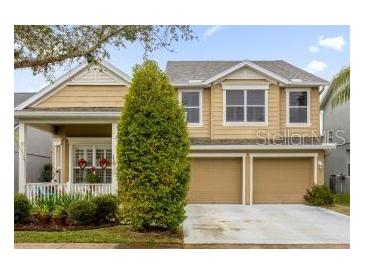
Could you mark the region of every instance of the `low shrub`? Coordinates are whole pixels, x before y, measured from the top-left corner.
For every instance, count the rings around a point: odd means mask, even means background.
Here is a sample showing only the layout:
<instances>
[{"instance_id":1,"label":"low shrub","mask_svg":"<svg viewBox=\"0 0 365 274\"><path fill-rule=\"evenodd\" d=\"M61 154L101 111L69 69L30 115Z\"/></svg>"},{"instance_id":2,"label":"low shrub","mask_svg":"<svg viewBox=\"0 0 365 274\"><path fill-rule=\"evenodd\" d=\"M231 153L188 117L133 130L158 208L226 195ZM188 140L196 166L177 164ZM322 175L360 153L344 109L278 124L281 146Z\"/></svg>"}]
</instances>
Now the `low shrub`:
<instances>
[{"instance_id":1,"label":"low shrub","mask_svg":"<svg viewBox=\"0 0 365 274\"><path fill-rule=\"evenodd\" d=\"M28 221L31 215L31 208L32 208L31 204L27 198L24 194L15 194L14 199L14 223L16 224L20 224L24 223Z\"/></svg>"},{"instance_id":2,"label":"low shrub","mask_svg":"<svg viewBox=\"0 0 365 274\"><path fill-rule=\"evenodd\" d=\"M38 222L39 225L44 225L49 224L51 215L51 211L45 206L36 205L32 207L32 211L31 211L33 216Z\"/></svg>"},{"instance_id":3,"label":"low shrub","mask_svg":"<svg viewBox=\"0 0 365 274\"><path fill-rule=\"evenodd\" d=\"M67 211L64 207L60 205L56 205L52 213L52 217L55 218L62 218L66 216L67 216Z\"/></svg>"},{"instance_id":4,"label":"low shrub","mask_svg":"<svg viewBox=\"0 0 365 274\"><path fill-rule=\"evenodd\" d=\"M304 194L304 199L310 204L318 206L321 205L333 205L334 201L334 196L331 192L327 186L323 185L321 186L313 186L311 190L307 190L307 192L305 196Z\"/></svg>"},{"instance_id":5,"label":"low shrub","mask_svg":"<svg viewBox=\"0 0 365 274\"><path fill-rule=\"evenodd\" d=\"M95 197L91 200L96 206L95 214L96 222L100 224L108 223L112 221L113 220L117 219L118 211L118 201L116 196L108 195L101 195L103 196L99 196Z\"/></svg>"},{"instance_id":6,"label":"low shrub","mask_svg":"<svg viewBox=\"0 0 365 274\"><path fill-rule=\"evenodd\" d=\"M96 204L89 200L74 200L70 205L68 211L68 216L71 222L81 225L89 225L95 222Z\"/></svg>"}]
</instances>

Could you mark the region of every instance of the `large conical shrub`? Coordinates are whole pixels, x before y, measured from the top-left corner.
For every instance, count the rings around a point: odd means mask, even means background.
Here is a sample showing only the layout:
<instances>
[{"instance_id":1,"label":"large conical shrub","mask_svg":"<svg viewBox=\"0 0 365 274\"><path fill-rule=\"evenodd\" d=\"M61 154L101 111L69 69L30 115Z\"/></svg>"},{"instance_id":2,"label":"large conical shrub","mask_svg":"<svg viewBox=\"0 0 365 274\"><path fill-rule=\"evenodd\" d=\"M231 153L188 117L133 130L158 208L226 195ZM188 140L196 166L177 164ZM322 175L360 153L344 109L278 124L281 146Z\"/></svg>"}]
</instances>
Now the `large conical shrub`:
<instances>
[{"instance_id":1,"label":"large conical shrub","mask_svg":"<svg viewBox=\"0 0 365 274\"><path fill-rule=\"evenodd\" d=\"M175 229L181 224L185 217L184 207L186 203L186 197L189 179L189 166L188 155L190 146L184 113L177 100L176 90L170 84L164 72L160 70L156 62L148 60L141 65L136 65L134 69L132 83L128 94L126 98L119 125L117 157L118 164L119 195L122 206L122 217L137 229L147 229L153 227Z\"/></svg>"}]
</instances>

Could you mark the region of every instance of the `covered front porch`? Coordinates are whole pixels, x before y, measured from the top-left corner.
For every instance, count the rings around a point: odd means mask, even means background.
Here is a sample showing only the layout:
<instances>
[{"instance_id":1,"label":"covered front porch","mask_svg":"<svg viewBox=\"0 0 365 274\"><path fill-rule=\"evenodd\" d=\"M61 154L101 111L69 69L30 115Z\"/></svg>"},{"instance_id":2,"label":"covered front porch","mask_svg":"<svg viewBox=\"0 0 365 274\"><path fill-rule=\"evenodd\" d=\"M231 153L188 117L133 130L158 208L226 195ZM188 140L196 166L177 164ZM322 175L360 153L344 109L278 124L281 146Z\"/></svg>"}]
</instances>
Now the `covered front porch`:
<instances>
[{"instance_id":1,"label":"covered front porch","mask_svg":"<svg viewBox=\"0 0 365 274\"><path fill-rule=\"evenodd\" d=\"M116 194L118 190L116 168L116 141L119 112L114 112L112 116L108 111L108 117L103 116L102 113L97 113L97 117L88 117L89 111L84 117L78 112L76 116L68 117L61 117L46 119L42 113L43 118L30 117L20 119L18 140L21 153L19 153L19 192L25 194L31 199L41 196L58 195L63 193L89 195ZM48 182L31 182L27 176L27 128L30 126L44 130L52 133L52 179Z\"/></svg>"}]
</instances>

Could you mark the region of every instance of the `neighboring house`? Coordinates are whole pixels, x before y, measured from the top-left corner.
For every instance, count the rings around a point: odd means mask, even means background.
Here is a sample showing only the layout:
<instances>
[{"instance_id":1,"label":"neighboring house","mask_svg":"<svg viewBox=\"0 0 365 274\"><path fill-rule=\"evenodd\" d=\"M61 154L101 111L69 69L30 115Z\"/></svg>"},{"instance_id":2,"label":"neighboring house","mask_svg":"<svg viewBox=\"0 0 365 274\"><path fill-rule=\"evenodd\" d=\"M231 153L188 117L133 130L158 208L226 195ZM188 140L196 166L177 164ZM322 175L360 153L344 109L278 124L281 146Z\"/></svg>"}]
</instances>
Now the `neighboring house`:
<instances>
[{"instance_id":1,"label":"neighboring house","mask_svg":"<svg viewBox=\"0 0 365 274\"><path fill-rule=\"evenodd\" d=\"M346 189L349 190L350 174L350 101L345 102L345 103L332 108L331 101L331 95L329 92L325 92L322 98L320 106L321 106L323 123L323 134L328 141L337 144L336 149L333 150L325 156L325 182L329 184L331 175L336 175L339 182L341 175L345 175L346 185Z\"/></svg>"},{"instance_id":2,"label":"neighboring house","mask_svg":"<svg viewBox=\"0 0 365 274\"><path fill-rule=\"evenodd\" d=\"M27 134L27 144L28 148L27 153L27 164L26 162L27 170L27 183L34 183L39 182L41 177L41 173L45 165L51 163L51 139L52 135L48 132L29 126ZM14 191L18 192L19 157L18 140L19 123L18 119L14 119L14 137L15 141L14 146ZM14 93L14 107L16 107L20 104L34 95L36 93ZM21 157L22 155L21 151L20 153Z\"/></svg>"},{"instance_id":3,"label":"neighboring house","mask_svg":"<svg viewBox=\"0 0 365 274\"><path fill-rule=\"evenodd\" d=\"M175 61L167 63L166 72L173 86L177 87L177 96L185 108L189 132L191 139L191 177L188 196L189 203L233 203L242 204L265 203L301 203L306 190L314 185L324 183L324 153L335 145L323 143L320 134L319 93L328 82L283 61L245 61ZM55 186L56 190L83 192L117 192L116 161L116 139L118 122L131 81L127 75L108 63L103 61L100 67L89 67L85 64L81 64L16 108L15 116L20 120L20 142L27 138L24 130L30 125L36 125L54 134L53 143L53 164L60 173L59 185ZM26 183L28 177L21 168L19 173L21 189L29 194L39 190ZM102 184L90 185L85 183L85 175L94 168L102 180Z\"/></svg>"}]
</instances>

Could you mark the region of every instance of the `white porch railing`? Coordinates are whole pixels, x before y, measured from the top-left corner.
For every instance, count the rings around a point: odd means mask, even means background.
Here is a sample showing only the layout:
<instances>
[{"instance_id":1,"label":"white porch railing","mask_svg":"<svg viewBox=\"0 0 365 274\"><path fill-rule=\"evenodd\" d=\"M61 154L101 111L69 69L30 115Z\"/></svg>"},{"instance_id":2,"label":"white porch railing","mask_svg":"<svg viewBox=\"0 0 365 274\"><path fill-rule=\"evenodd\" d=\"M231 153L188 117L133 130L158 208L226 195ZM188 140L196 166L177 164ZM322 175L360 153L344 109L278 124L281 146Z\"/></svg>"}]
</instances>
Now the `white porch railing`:
<instances>
[{"instance_id":1,"label":"white porch railing","mask_svg":"<svg viewBox=\"0 0 365 274\"><path fill-rule=\"evenodd\" d=\"M90 184L82 183L74 184L66 183L68 184L52 183L30 183L25 185L25 193L28 198L32 200L40 196L44 197L63 194L77 194L97 196L107 194L116 194L116 189L113 188L112 184L108 183L98 184Z\"/></svg>"}]
</instances>

